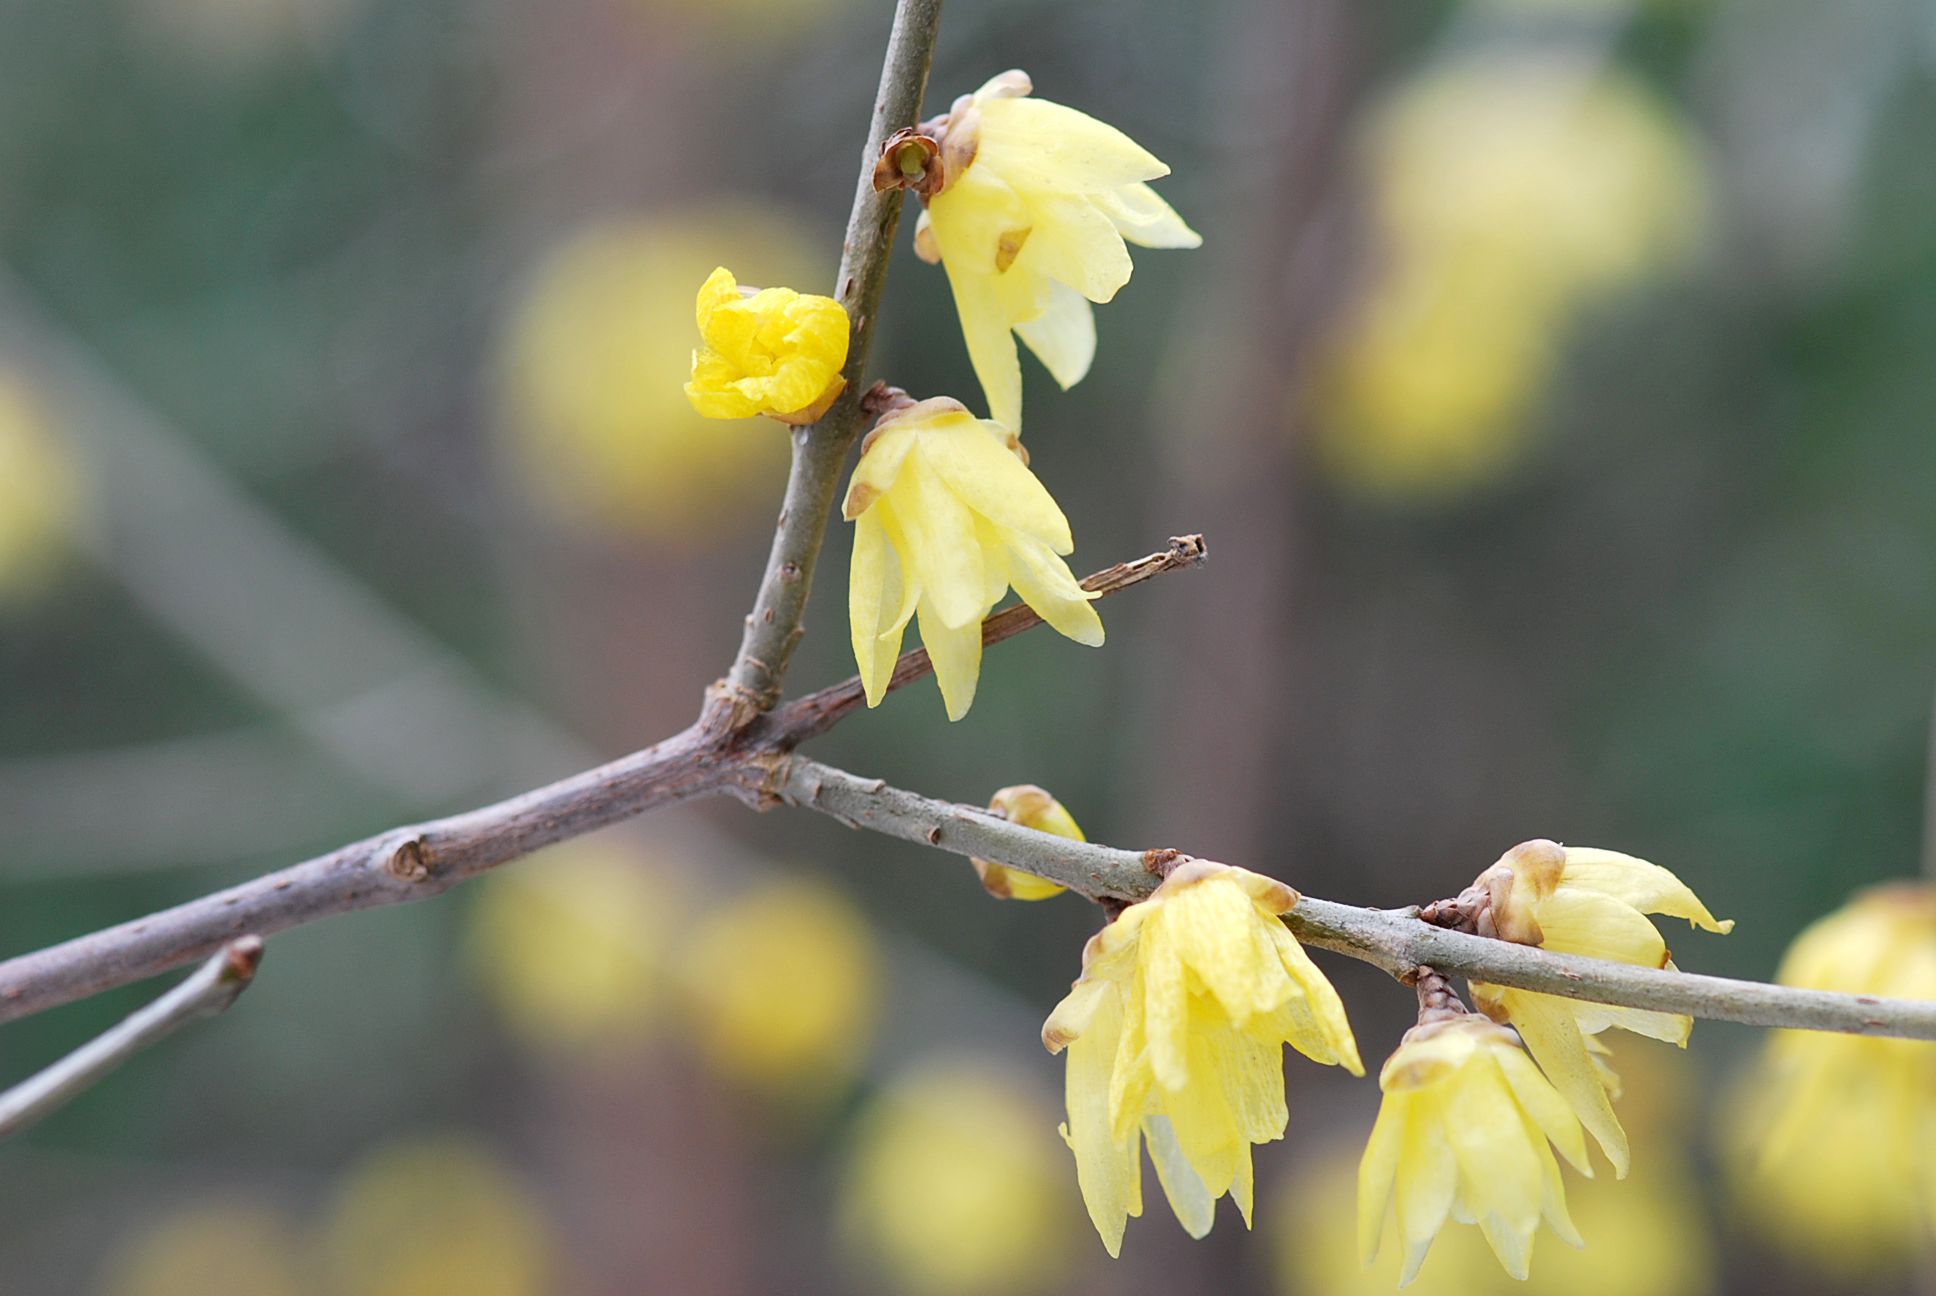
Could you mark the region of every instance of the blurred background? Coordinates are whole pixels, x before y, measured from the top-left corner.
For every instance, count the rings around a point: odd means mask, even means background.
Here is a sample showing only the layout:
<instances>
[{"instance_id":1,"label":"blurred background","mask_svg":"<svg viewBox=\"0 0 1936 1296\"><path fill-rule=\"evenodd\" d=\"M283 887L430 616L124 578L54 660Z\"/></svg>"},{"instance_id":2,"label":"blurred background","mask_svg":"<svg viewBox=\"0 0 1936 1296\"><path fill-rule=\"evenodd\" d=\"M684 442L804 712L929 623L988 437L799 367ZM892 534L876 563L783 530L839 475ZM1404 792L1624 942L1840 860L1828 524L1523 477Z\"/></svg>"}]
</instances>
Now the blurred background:
<instances>
[{"instance_id":1,"label":"blurred background","mask_svg":"<svg viewBox=\"0 0 1936 1296\"><path fill-rule=\"evenodd\" d=\"M1148 252L1101 324L1095 373L1066 396L1026 360L1032 463L1073 520L1080 574L1205 531L1212 562L1107 604L1104 652L1033 634L990 653L972 715L951 727L927 682L815 744L827 760L964 802L1019 781L1049 786L1095 839L1190 848L1340 900L1397 905L1454 893L1512 843L1537 835L1631 851L1675 868L1738 932L1669 936L1683 967L1766 978L1794 934L1860 886L1917 871L1936 634L1936 147L1936 10L1924 0L1229 0L951 0L928 111L1015 65L1048 97L1116 123L1175 168L1159 188L1206 238L1201 252ZM29 0L0 7L0 952L19 952L182 900L404 820L471 806L639 746L684 724L736 645L785 473L776 425L700 422L682 399L694 289L716 263L748 282L829 291L890 14L886 0ZM1153 1201L1112 1264L1084 1220L1057 1122L1062 1066L1035 1039L1099 917L1083 902L994 903L964 861L795 815L720 805L662 815L509 868L436 903L350 916L275 938L258 984L230 1014L146 1055L0 1155L0 1289L45 1296L602 1296L606 1293L1342 1293L1391 1290L1395 1265L1362 1274L1350 1254L1351 1178L1377 1087L1291 1059L1289 1138L1259 1151L1256 1232L1231 1211L1197 1244ZM1736 1116L1761 1036L1704 1023L1690 1052L1621 1040L1635 1176L1573 1183L1584 1254L1542 1239L1529 1292L1912 1291L1928 1226L1854 1146L1832 1201L1805 1177L1775 1192ZM979 400L940 271L907 256L905 220L872 370L915 392ZM153 995L144 984L6 1027L0 1071L22 1077ZM831 537L793 687L847 676L844 530ZM1409 992L1328 957L1372 1066L1412 1019ZM1468 1228L1443 1237L1416 1290L1486 1292L1510 1286Z\"/></svg>"}]
</instances>

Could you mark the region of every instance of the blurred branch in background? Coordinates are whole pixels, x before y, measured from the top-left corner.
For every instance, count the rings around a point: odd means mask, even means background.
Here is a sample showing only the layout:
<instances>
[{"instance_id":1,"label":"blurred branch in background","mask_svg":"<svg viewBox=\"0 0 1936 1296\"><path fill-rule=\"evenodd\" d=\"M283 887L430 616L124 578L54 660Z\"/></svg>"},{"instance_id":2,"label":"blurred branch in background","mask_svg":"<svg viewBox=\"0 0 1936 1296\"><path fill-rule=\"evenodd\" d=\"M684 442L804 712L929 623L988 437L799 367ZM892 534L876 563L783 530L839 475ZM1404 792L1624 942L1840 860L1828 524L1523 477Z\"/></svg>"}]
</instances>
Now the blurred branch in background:
<instances>
[{"instance_id":1,"label":"blurred branch in background","mask_svg":"<svg viewBox=\"0 0 1936 1296\"><path fill-rule=\"evenodd\" d=\"M252 982L264 949L261 938L251 935L232 940L180 984L67 1057L0 1094L0 1141L12 1136L55 1111L117 1067L189 1022L225 1011Z\"/></svg>"}]
</instances>

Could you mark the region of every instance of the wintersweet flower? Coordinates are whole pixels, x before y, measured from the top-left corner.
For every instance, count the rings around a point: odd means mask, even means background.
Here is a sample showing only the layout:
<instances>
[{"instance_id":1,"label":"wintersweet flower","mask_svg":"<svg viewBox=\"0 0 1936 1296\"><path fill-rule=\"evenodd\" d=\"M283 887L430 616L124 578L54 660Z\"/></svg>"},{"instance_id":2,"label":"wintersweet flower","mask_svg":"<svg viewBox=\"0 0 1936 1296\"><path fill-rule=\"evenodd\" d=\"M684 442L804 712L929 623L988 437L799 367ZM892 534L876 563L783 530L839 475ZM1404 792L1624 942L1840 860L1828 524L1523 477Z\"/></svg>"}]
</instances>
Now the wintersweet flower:
<instances>
[{"instance_id":1,"label":"wintersweet flower","mask_svg":"<svg viewBox=\"0 0 1936 1296\"><path fill-rule=\"evenodd\" d=\"M1215 1201L1228 1192L1249 1225L1253 1183L1250 1147L1282 1137L1287 1121L1281 1048L1286 1042L1312 1060L1364 1074L1349 1025L1335 990L1278 918L1298 903L1297 891L1246 869L1189 859L1175 868L1148 899L1129 906L1084 948L1082 976L1044 1024L1043 1041L1052 1053L1067 1048L1065 1138L1076 1158L1078 1181L1091 1219L1111 1256L1118 1256L1127 1218L1142 1214L1140 1150L1146 1141L1166 1197L1186 1231L1200 1239L1212 1226Z\"/></svg>"},{"instance_id":2,"label":"wintersweet flower","mask_svg":"<svg viewBox=\"0 0 1936 1296\"><path fill-rule=\"evenodd\" d=\"M714 270L696 294L696 321L704 345L692 353L692 375L684 390L696 411L707 417L729 419L765 415L790 423L810 423L818 419L845 385L841 373L847 357L850 329L845 309L833 298L799 293L789 288L768 288L744 296L732 273L721 267Z\"/></svg>"},{"instance_id":3,"label":"wintersweet flower","mask_svg":"<svg viewBox=\"0 0 1936 1296\"><path fill-rule=\"evenodd\" d=\"M1777 1031L1769 1037L1759 1064L1748 1074L1730 1131L1738 1182L1752 1213L1771 1237L1828 1271L1849 1279L1904 1267L1936 1232L1936 1046L1921 1042L1802 1031ZM1881 997L1936 999L1936 888L1926 883L1900 883L1871 889L1803 931L1784 958L1776 978L1784 985Z\"/></svg>"},{"instance_id":4,"label":"wintersweet flower","mask_svg":"<svg viewBox=\"0 0 1936 1296\"><path fill-rule=\"evenodd\" d=\"M963 717L972 704L979 676L982 621L1010 586L1059 633L1087 646L1101 646L1105 632L1085 592L1060 557L1074 548L1067 520L1002 428L971 416L957 401L935 397L886 414L866 439L843 505L843 516L856 523L849 591L851 639L869 706L878 705L886 690L908 621L915 616L951 721Z\"/></svg>"},{"instance_id":5,"label":"wintersweet flower","mask_svg":"<svg viewBox=\"0 0 1936 1296\"><path fill-rule=\"evenodd\" d=\"M1023 386L1013 333L1020 336L1065 390L1086 375L1097 342L1091 303L1109 302L1132 275L1126 241L1153 248L1199 247L1201 239L1146 182L1168 174L1169 168L1121 132L1072 108L1032 97L1028 75L1015 69L996 76L921 130L939 141L940 181L916 227L916 253L946 269L972 362L994 420L1019 433Z\"/></svg>"},{"instance_id":6,"label":"wintersweet flower","mask_svg":"<svg viewBox=\"0 0 1936 1296\"><path fill-rule=\"evenodd\" d=\"M1717 920L1685 884L1663 867L1617 852L1587 848L1567 848L1543 839L1519 844L1483 873L1457 903L1474 911L1480 933L1549 950L1653 968L1674 968L1665 941L1646 914L1680 917L1705 930L1726 934L1734 923ZM1567 1099L1622 1178L1630 1162L1627 1140L1608 1099L1611 1071L1591 1056L1586 1039L1613 1026L1684 1047L1693 1023L1689 1016L1570 999L1474 982L1474 1003L1490 1017L1513 1026L1551 1081Z\"/></svg>"},{"instance_id":7,"label":"wintersweet flower","mask_svg":"<svg viewBox=\"0 0 1936 1296\"><path fill-rule=\"evenodd\" d=\"M1011 822L1039 831L1078 841L1086 841L1083 832L1063 805L1044 789L1031 783L1002 788L991 799L989 808ZM972 863L986 890L995 898L1033 901L1047 899L1063 893L1067 888L1048 880L983 858L972 858Z\"/></svg>"},{"instance_id":8,"label":"wintersweet flower","mask_svg":"<svg viewBox=\"0 0 1936 1296\"><path fill-rule=\"evenodd\" d=\"M1405 1252L1400 1286L1411 1282L1447 1219L1477 1224L1503 1267L1517 1279L1527 1278L1533 1237L1542 1218L1562 1240L1578 1247L1582 1242L1568 1215L1554 1147L1582 1174L1591 1175L1580 1121L1546 1077L1530 1061L1509 1032L1482 1017L1461 1011L1422 1022L1408 1033L1379 1073L1384 1099L1360 1167L1358 1195L1359 1245L1366 1264L1375 1258L1388 1218L1394 1218Z\"/></svg>"}]
</instances>

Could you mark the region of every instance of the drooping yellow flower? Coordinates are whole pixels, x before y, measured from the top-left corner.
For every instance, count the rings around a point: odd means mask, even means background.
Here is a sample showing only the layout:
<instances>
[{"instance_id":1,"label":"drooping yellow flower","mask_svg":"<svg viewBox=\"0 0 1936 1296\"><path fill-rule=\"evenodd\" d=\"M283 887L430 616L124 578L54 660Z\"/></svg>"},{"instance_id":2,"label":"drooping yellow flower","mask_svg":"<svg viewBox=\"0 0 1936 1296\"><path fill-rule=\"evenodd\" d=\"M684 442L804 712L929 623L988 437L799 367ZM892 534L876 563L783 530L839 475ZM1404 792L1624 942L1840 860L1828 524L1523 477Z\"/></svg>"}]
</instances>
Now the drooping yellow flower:
<instances>
[{"instance_id":1,"label":"drooping yellow flower","mask_svg":"<svg viewBox=\"0 0 1936 1296\"><path fill-rule=\"evenodd\" d=\"M1077 841L1086 841L1083 832L1063 805L1044 789L1031 783L1002 788L990 800L990 809L1019 825ZM1035 901L1061 894L1067 889L1061 885L990 860L973 857L972 862L986 890L996 898Z\"/></svg>"},{"instance_id":2,"label":"drooping yellow flower","mask_svg":"<svg viewBox=\"0 0 1936 1296\"><path fill-rule=\"evenodd\" d=\"M1819 1032L1781 1031L1771 1034L1758 1064L1744 1077L1729 1136L1737 1186L1753 1217L1771 1239L1825 1271L1849 1279L1901 1269L1936 1236L1936 1044ZM1869 890L1802 932L1782 962L1777 979L1785 985L1873 996L1936 999L1936 887L1906 882Z\"/></svg>"},{"instance_id":3,"label":"drooping yellow flower","mask_svg":"<svg viewBox=\"0 0 1936 1296\"><path fill-rule=\"evenodd\" d=\"M691 377L684 389L694 408L705 417L727 419L767 415L785 422L803 424L815 421L845 386L841 373L849 352L850 324L844 308L832 298L800 293L785 287L766 288L745 297L729 269L717 267L697 292L695 314L703 346L693 352Z\"/></svg>"},{"instance_id":4,"label":"drooping yellow flower","mask_svg":"<svg viewBox=\"0 0 1936 1296\"><path fill-rule=\"evenodd\" d=\"M1564 1187L1549 1141L1578 1171L1591 1177L1581 1123L1555 1088L1527 1058L1510 1032L1475 1014L1426 1021L1409 1032L1379 1073L1384 1099L1361 1164L1358 1191L1359 1245L1367 1265L1375 1257L1388 1215L1394 1218L1406 1254L1400 1285L1410 1283L1447 1218L1478 1225L1502 1265L1516 1278L1526 1279L1533 1238L1542 1217L1561 1239L1577 1247L1582 1242L1566 1211Z\"/></svg>"},{"instance_id":5,"label":"drooping yellow flower","mask_svg":"<svg viewBox=\"0 0 1936 1296\"><path fill-rule=\"evenodd\" d=\"M1673 968L1666 944L1647 914L1685 918L1691 925L1722 934L1732 930L1733 922L1716 920L1693 892L1667 869L1624 854L1591 848L1564 848L1551 841L1533 840L1516 846L1479 877L1474 888L1485 895L1486 911L1479 921L1482 933L1550 950L1654 968ZM1688 1016L1569 999L1474 982L1474 1002L1488 1015L1515 1027L1531 1053L1598 1142L1620 1177L1626 1174L1630 1161L1627 1140L1608 1099L1610 1072L1590 1055L1586 1038L1614 1026L1684 1047L1693 1023Z\"/></svg>"},{"instance_id":6,"label":"drooping yellow flower","mask_svg":"<svg viewBox=\"0 0 1936 1296\"><path fill-rule=\"evenodd\" d=\"M923 126L941 141L941 189L930 197L916 232L916 252L946 269L972 362L994 420L1020 433L1023 383L1012 333L1019 335L1065 389L1087 374L1096 347L1092 303L1108 302L1129 279L1133 268L1124 240L1152 248L1191 248L1202 240L1146 182L1167 175L1170 169L1120 131L1067 106L1029 97L1032 87L1026 74L1016 70L997 75L935 122Z\"/></svg>"},{"instance_id":7,"label":"drooping yellow flower","mask_svg":"<svg viewBox=\"0 0 1936 1296\"><path fill-rule=\"evenodd\" d=\"M865 918L838 890L802 879L767 882L736 896L702 917L675 956L692 1028L702 1056L722 1074L795 1108L807 1108L840 1092L862 1067L877 1015L880 956Z\"/></svg>"},{"instance_id":8,"label":"drooping yellow flower","mask_svg":"<svg viewBox=\"0 0 1936 1296\"><path fill-rule=\"evenodd\" d=\"M856 523L848 604L853 648L870 707L883 698L909 619L915 616L951 721L965 716L974 698L980 667L982 621L1010 586L1059 633L1088 646L1101 646L1105 634L1090 600L1061 557L1074 548L1067 520L1000 427L974 418L957 402L937 397L890 413L870 433L846 495L842 515Z\"/></svg>"},{"instance_id":9,"label":"drooping yellow flower","mask_svg":"<svg viewBox=\"0 0 1936 1296\"><path fill-rule=\"evenodd\" d=\"M874 1098L857 1122L840 1211L849 1250L881 1280L872 1286L919 1296L979 1296L984 1293L1026 1293L1055 1289L1070 1257L1074 1205L1038 1098L1027 1075L1015 1075L976 1059L932 1058L892 1081Z\"/></svg>"},{"instance_id":10,"label":"drooping yellow flower","mask_svg":"<svg viewBox=\"0 0 1936 1296\"><path fill-rule=\"evenodd\" d=\"M1118 1255L1127 1218L1142 1214L1140 1152L1145 1141L1174 1214L1193 1237L1203 1237L1213 1224L1215 1200L1228 1192L1249 1224L1252 1207L1251 1146L1281 1138L1287 1124L1282 1049L1286 1042L1312 1060L1363 1074L1353 1035L1336 992L1278 918L1300 899L1291 887L1243 869L1192 859L1175 868L1148 899L1128 907L1084 947L1082 976L1044 1024L1043 1040L1052 1053L1067 1048L1065 1138L1073 1152L1088 1213L1111 1256Z\"/></svg>"}]
</instances>

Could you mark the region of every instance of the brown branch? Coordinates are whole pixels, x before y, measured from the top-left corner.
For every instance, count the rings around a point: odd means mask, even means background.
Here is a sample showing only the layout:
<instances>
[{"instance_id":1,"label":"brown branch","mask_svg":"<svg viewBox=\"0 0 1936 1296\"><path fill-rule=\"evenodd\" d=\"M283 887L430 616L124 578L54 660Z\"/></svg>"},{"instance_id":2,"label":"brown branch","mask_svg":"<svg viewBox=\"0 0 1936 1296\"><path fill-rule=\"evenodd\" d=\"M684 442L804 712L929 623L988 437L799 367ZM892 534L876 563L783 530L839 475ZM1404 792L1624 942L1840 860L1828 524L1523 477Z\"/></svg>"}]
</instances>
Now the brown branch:
<instances>
[{"instance_id":1,"label":"brown branch","mask_svg":"<svg viewBox=\"0 0 1936 1296\"><path fill-rule=\"evenodd\" d=\"M856 676L789 702L775 710L758 730L762 740L786 750L823 733L866 703L862 681ZM1105 598L1164 574L1200 566L1207 559L1207 546L1201 533L1171 538L1167 550L1106 568L1081 580L1082 588ZM1042 618L1029 606L1019 603L985 619L982 629L982 641L985 648L1043 623ZM889 693L932 673L932 665L925 648L916 648L900 655L887 683Z\"/></svg>"},{"instance_id":2,"label":"brown branch","mask_svg":"<svg viewBox=\"0 0 1936 1296\"><path fill-rule=\"evenodd\" d=\"M773 543L737 656L719 692L734 728L777 704L784 673L803 631L802 621L843 464L866 419L862 411L865 369L902 202L901 190L876 191L872 175L887 138L918 120L936 35L942 0L898 0L844 244L834 294L847 310L852 330L842 393L819 423L794 429L791 468Z\"/></svg>"},{"instance_id":3,"label":"brown branch","mask_svg":"<svg viewBox=\"0 0 1936 1296\"><path fill-rule=\"evenodd\" d=\"M0 1094L0 1139L9 1138L56 1111L130 1058L193 1020L222 1013L251 984L262 955L263 942L252 934L230 941L193 974L165 994L66 1057Z\"/></svg>"},{"instance_id":4,"label":"brown branch","mask_svg":"<svg viewBox=\"0 0 1936 1296\"><path fill-rule=\"evenodd\" d=\"M1284 919L1301 941L1369 962L1404 980L1422 965L1472 979L1571 998L1757 1025L1936 1040L1936 1001L1897 1000L1833 993L1648 968L1567 955L1433 926L1419 919L1415 910L1385 911L1346 905L1306 896ZM743 782L740 795L759 805L784 804L817 810L846 824L967 856L985 858L1059 883L1091 899L1135 902L1154 890L1165 851L1135 851L1076 841L1023 827L982 809L929 798L822 764L796 753L772 757L758 777Z\"/></svg>"}]
</instances>

